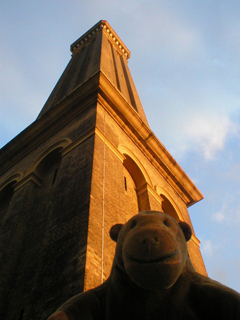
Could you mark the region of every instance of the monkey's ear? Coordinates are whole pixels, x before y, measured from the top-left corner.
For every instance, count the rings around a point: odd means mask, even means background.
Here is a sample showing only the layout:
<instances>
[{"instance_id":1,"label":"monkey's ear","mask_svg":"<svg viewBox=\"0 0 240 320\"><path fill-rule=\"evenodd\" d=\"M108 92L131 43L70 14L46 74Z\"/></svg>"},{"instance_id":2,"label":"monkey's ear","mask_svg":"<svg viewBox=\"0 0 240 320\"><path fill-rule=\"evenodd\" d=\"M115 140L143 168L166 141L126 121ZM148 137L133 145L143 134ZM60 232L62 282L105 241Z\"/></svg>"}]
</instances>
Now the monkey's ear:
<instances>
[{"instance_id":1,"label":"monkey's ear","mask_svg":"<svg viewBox=\"0 0 240 320\"><path fill-rule=\"evenodd\" d=\"M110 236L113 241L117 242L117 239L120 231L123 225L124 224L116 224L112 226L109 232Z\"/></svg>"},{"instance_id":2,"label":"monkey's ear","mask_svg":"<svg viewBox=\"0 0 240 320\"><path fill-rule=\"evenodd\" d=\"M190 226L185 222L182 221L178 223L184 234L186 241L189 241L192 235L192 231Z\"/></svg>"}]
</instances>

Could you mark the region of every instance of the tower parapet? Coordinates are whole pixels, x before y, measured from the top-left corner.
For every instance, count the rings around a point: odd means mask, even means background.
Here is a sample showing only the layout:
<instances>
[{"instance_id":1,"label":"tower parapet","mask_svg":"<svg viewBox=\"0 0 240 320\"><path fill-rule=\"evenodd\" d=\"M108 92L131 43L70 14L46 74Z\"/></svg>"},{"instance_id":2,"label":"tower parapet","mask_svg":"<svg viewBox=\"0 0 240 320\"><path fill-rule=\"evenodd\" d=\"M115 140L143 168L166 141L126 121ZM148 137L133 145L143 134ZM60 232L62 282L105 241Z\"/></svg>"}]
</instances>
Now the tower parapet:
<instances>
[{"instance_id":1,"label":"tower parapet","mask_svg":"<svg viewBox=\"0 0 240 320\"><path fill-rule=\"evenodd\" d=\"M118 52L120 54L127 59L129 59L131 54L127 47L126 46L118 36L116 33L108 23L108 22L104 20L100 20L97 24L93 26L93 27L77 40L70 46L70 51L74 54L79 50L90 42L93 38L97 36L97 34L103 31Z\"/></svg>"}]
</instances>

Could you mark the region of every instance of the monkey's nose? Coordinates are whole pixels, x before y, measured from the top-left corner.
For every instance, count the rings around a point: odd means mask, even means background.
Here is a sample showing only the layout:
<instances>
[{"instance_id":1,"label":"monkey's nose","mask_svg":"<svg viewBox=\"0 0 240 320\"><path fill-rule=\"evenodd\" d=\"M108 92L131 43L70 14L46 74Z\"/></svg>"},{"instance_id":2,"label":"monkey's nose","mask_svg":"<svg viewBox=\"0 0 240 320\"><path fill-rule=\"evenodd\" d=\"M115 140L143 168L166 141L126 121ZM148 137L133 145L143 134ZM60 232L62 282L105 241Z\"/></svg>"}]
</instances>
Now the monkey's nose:
<instances>
[{"instance_id":1,"label":"monkey's nose","mask_svg":"<svg viewBox=\"0 0 240 320\"><path fill-rule=\"evenodd\" d=\"M148 245L153 245L159 242L158 238L155 236L151 236L147 237L142 240L142 243L145 247L146 245L150 246Z\"/></svg>"}]
</instances>

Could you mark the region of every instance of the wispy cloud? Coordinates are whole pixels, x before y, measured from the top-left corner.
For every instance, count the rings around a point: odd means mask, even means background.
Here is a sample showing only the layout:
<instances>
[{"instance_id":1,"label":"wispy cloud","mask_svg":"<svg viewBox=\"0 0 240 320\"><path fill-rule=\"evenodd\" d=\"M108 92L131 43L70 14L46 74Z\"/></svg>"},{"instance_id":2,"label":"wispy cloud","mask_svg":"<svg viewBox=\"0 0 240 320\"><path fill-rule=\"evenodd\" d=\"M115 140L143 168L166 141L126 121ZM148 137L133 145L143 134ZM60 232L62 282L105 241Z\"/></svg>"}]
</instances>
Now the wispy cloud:
<instances>
[{"instance_id":1,"label":"wispy cloud","mask_svg":"<svg viewBox=\"0 0 240 320\"><path fill-rule=\"evenodd\" d=\"M232 230L238 227L240 223L240 205L238 204L239 194L238 190L236 190L235 194L233 190L230 196L228 192L222 196L221 202L222 201L224 202L223 203L221 207L217 212L213 212L211 218L212 221L219 224L223 224L223 222L227 229L228 228L233 225Z\"/></svg>"},{"instance_id":2,"label":"wispy cloud","mask_svg":"<svg viewBox=\"0 0 240 320\"><path fill-rule=\"evenodd\" d=\"M203 152L205 159L209 160L214 158L216 153L224 148L226 140L228 135L235 132L235 124L231 120L226 117L212 117L208 115L199 114L198 117L191 121L188 126L186 131L187 131L189 142L193 148L200 148L200 151Z\"/></svg>"},{"instance_id":3,"label":"wispy cloud","mask_svg":"<svg viewBox=\"0 0 240 320\"><path fill-rule=\"evenodd\" d=\"M202 254L208 257L209 258L211 258L215 256L216 255L216 251L219 249L219 245L218 245L211 240L207 239L206 240L202 240L201 244L201 248Z\"/></svg>"},{"instance_id":4,"label":"wispy cloud","mask_svg":"<svg viewBox=\"0 0 240 320\"><path fill-rule=\"evenodd\" d=\"M224 222L226 218L225 214L221 211L219 212L218 212L214 214L213 215L212 217L213 221L220 223Z\"/></svg>"}]
</instances>

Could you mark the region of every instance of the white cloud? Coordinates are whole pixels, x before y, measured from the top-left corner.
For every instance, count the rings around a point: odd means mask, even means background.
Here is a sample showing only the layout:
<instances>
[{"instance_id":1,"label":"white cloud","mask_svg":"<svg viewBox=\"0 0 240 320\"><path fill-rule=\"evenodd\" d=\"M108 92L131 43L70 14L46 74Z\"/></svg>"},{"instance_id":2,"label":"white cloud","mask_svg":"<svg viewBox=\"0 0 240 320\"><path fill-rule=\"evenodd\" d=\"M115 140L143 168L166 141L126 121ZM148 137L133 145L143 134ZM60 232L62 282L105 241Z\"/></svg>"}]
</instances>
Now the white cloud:
<instances>
[{"instance_id":1,"label":"white cloud","mask_svg":"<svg viewBox=\"0 0 240 320\"><path fill-rule=\"evenodd\" d=\"M201 149L204 155L205 159L209 160L215 157L216 152L222 150L224 147L227 136L235 131L235 125L231 121L231 120L226 117L212 117L208 115L199 114L195 119L191 121L186 131L188 135L191 144L196 142L196 146Z\"/></svg>"},{"instance_id":2,"label":"white cloud","mask_svg":"<svg viewBox=\"0 0 240 320\"><path fill-rule=\"evenodd\" d=\"M234 233L233 228L238 228L240 223L240 207L238 204L239 194L238 192L234 193L232 189L232 194L226 193L221 199L223 202L222 206L218 212L212 213L211 220L215 223L221 224L226 228L226 232L227 234L227 230L231 229ZM237 241L235 241L236 245Z\"/></svg>"},{"instance_id":3,"label":"white cloud","mask_svg":"<svg viewBox=\"0 0 240 320\"><path fill-rule=\"evenodd\" d=\"M214 214L213 213L212 220L219 223L223 222L226 218L225 214L221 211L219 212L218 212Z\"/></svg>"},{"instance_id":4,"label":"white cloud","mask_svg":"<svg viewBox=\"0 0 240 320\"><path fill-rule=\"evenodd\" d=\"M207 256L209 258L213 257L217 254L215 253L219 248L219 246L211 241L212 240L202 240L201 245L201 250L202 254Z\"/></svg>"},{"instance_id":5,"label":"white cloud","mask_svg":"<svg viewBox=\"0 0 240 320\"><path fill-rule=\"evenodd\" d=\"M222 199L224 202L220 210L212 214L212 218L210 219L214 222L219 223L225 222L225 221L228 216L228 221L232 214L232 209L231 211L232 205L230 204L234 203L233 199L225 195L225 199Z\"/></svg>"},{"instance_id":6,"label":"white cloud","mask_svg":"<svg viewBox=\"0 0 240 320\"><path fill-rule=\"evenodd\" d=\"M171 128L164 139L168 144L167 146L178 159L187 154L188 149L189 150L202 154L202 158L206 160L214 160L218 152L224 149L228 138L238 133L237 132L236 124L227 116L218 116L216 111L212 109L211 115L207 114L203 111L202 112L194 111L190 112L187 116L179 112L175 117L175 119L167 119L163 126ZM157 132L156 135L161 138L164 134ZM159 132L162 129L158 129ZM186 114L187 110L185 110Z\"/></svg>"}]
</instances>

